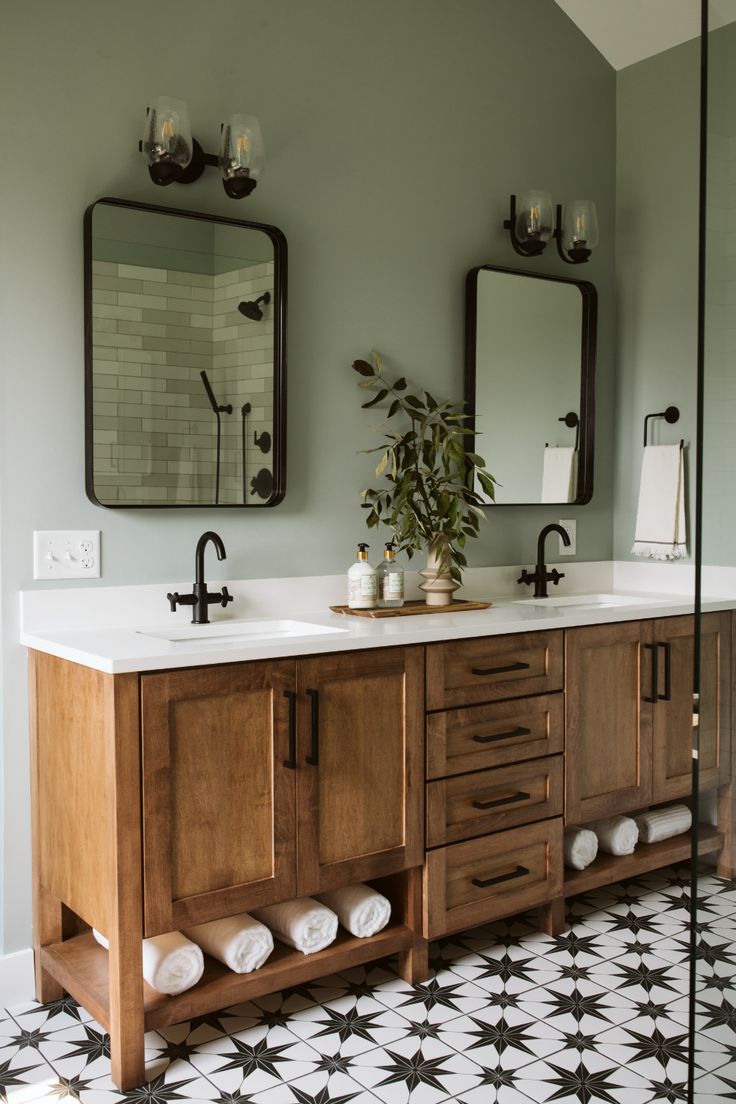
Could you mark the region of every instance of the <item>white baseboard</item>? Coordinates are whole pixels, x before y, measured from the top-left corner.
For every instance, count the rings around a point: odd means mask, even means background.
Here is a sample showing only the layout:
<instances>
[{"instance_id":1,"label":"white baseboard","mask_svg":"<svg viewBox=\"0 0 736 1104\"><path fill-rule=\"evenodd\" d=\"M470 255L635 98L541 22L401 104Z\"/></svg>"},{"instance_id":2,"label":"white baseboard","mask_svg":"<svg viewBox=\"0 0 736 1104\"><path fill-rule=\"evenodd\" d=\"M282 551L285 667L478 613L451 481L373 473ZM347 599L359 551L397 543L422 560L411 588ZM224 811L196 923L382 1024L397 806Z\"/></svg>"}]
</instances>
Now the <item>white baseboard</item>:
<instances>
[{"instance_id":1,"label":"white baseboard","mask_svg":"<svg viewBox=\"0 0 736 1104\"><path fill-rule=\"evenodd\" d=\"M27 948L20 951L0 956L0 1008L11 1008L25 1004L35 999L34 970L33 952L31 948Z\"/></svg>"}]
</instances>

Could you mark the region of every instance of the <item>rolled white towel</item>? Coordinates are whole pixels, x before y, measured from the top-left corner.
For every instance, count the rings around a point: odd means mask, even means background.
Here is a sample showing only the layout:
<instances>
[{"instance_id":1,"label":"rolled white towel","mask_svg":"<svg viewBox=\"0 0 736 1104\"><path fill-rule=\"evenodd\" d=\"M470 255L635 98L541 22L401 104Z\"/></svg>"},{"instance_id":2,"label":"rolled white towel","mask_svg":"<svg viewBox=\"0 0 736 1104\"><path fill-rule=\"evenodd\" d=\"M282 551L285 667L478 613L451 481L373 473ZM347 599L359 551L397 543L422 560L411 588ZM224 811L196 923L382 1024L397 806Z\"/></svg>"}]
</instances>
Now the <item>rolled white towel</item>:
<instances>
[{"instance_id":1,"label":"rolled white towel","mask_svg":"<svg viewBox=\"0 0 736 1104\"><path fill-rule=\"evenodd\" d=\"M365 884L357 883L321 894L318 899L330 909L336 913L341 924L356 937L365 938L375 935L388 924L391 914L391 904L385 896Z\"/></svg>"},{"instance_id":2,"label":"rolled white towel","mask_svg":"<svg viewBox=\"0 0 736 1104\"><path fill-rule=\"evenodd\" d=\"M686 806L681 804L660 809L648 811L636 817L640 840L648 844L655 843L687 832L692 824L692 811Z\"/></svg>"},{"instance_id":3,"label":"rolled white towel","mask_svg":"<svg viewBox=\"0 0 736 1104\"><path fill-rule=\"evenodd\" d=\"M564 857L565 865L577 870L585 870L595 859L598 852L598 838L593 830L571 826L564 831Z\"/></svg>"},{"instance_id":4,"label":"rolled white towel","mask_svg":"<svg viewBox=\"0 0 736 1104\"><path fill-rule=\"evenodd\" d=\"M165 934L144 939L142 945L143 976L148 984L159 992L170 995L176 995L196 985L202 975L204 967L203 955L201 949L185 937L181 932L174 931ZM93 930L94 937L104 949L109 949L109 942L99 931Z\"/></svg>"},{"instance_id":5,"label":"rolled white towel","mask_svg":"<svg viewBox=\"0 0 736 1104\"><path fill-rule=\"evenodd\" d=\"M595 832L600 850L612 855L619 856L633 854L639 837L639 830L634 819L624 816L613 816L589 825L590 829Z\"/></svg>"},{"instance_id":6,"label":"rolled white towel","mask_svg":"<svg viewBox=\"0 0 736 1104\"><path fill-rule=\"evenodd\" d=\"M322 950L331 944L336 938L338 926L338 917L328 908L312 898L307 897L269 906L253 911L253 917L268 926L278 939L305 954L311 954Z\"/></svg>"},{"instance_id":7,"label":"rolled white towel","mask_svg":"<svg viewBox=\"0 0 736 1104\"><path fill-rule=\"evenodd\" d=\"M274 945L272 934L268 928L247 913L240 914L209 922L184 930L183 934L208 954L239 974L249 973L260 968L272 953Z\"/></svg>"}]
</instances>

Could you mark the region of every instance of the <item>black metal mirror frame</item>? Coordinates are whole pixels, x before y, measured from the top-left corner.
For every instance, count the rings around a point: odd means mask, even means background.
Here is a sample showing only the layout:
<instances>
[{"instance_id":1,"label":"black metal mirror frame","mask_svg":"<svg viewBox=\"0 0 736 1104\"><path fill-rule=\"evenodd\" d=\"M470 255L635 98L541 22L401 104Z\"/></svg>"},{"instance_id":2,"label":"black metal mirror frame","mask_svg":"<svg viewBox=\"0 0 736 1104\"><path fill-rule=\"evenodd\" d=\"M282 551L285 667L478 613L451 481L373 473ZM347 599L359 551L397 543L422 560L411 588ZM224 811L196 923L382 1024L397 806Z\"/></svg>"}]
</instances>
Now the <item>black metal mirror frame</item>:
<instances>
[{"instance_id":1,"label":"black metal mirror frame","mask_svg":"<svg viewBox=\"0 0 736 1104\"><path fill-rule=\"evenodd\" d=\"M486 270L574 285L580 290L582 301L581 347L581 374L579 424L579 449L577 495L573 501L565 503L509 503L489 504L487 508L505 506L526 506L583 505L590 502L593 492L595 421L595 373L597 322L597 291L592 283L568 277L558 276L488 264L475 267L469 271L466 280L465 384L466 411L469 415L468 428L475 430L477 303L478 274ZM486 457L492 470L492 457ZM482 443L478 447L483 454Z\"/></svg>"},{"instance_id":2,"label":"black metal mirror frame","mask_svg":"<svg viewBox=\"0 0 736 1104\"><path fill-rule=\"evenodd\" d=\"M84 325L85 359L85 487L88 498L96 505L109 509L249 509L274 507L283 500L286 488L286 328L287 306L287 243L284 233L273 225L107 197L102 197L86 209L84 216ZM99 501L94 488L93 406L92 301L92 220L95 206L103 204L256 230L266 233L274 246L274 290L272 305L274 326L273 491L268 500L251 503L221 503L216 505L205 503L108 503Z\"/></svg>"}]
</instances>

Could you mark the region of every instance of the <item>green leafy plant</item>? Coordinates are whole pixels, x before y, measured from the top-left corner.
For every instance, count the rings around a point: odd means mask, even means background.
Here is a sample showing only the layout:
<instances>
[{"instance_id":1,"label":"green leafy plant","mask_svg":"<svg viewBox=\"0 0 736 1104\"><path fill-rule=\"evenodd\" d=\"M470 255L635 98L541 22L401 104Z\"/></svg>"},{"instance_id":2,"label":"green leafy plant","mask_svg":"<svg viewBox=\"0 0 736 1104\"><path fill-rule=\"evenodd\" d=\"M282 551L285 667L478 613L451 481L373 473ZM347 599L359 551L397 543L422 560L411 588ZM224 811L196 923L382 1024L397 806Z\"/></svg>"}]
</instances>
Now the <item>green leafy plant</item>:
<instances>
[{"instance_id":1,"label":"green leafy plant","mask_svg":"<svg viewBox=\"0 0 736 1104\"><path fill-rule=\"evenodd\" d=\"M385 479L386 485L379 489L367 488L361 492L369 529L383 523L393 530L396 549L412 557L415 551L431 547L437 556L440 572L449 572L458 583L467 561L463 551L468 537L478 537L484 501L475 489L477 480L487 496L494 500L496 480L486 471L484 459L465 445L474 435L466 424L469 417L463 410L465 404L437 400L428 391L412 391L404 377L391 381L384 371L381 356L373 352L371 362L361 359L354 361L352 367L361 377L359 387L376 393L361 406L367 409L388 401L383 443L365 452L381 454L375 469L376 477Z\"/></svg>"}]
</instances>

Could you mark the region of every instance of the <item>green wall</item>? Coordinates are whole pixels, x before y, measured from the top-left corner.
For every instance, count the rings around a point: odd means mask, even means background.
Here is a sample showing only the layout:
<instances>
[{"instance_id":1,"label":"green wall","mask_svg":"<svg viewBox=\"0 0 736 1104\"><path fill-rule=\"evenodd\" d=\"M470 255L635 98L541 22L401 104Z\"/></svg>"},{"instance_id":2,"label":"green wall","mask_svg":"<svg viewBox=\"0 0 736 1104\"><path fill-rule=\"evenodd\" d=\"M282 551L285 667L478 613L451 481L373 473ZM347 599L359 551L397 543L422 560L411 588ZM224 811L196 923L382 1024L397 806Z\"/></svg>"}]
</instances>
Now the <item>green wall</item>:
<instances>
[{"instance_id":1,"label":"green wall","mask_svg":"<svg viewBox=\"0 0 736 1104\"><path fill-rule=\"evenodd\" d=\"M617 75L616 240L617 375L614 524L614 558L631 559L642 456L643 419L645 414L677 405L682 415L678 424L652 423L651 443L670 443L682 437L691 446L686 453L689 552L693 552L693 495L695 464L696 412L699 99L699 41L694 40L619 71Z\"/></svg>"},{"instance_id":2,"label":"green wall","mask_svg":"<svg viewBox=\"0 0 736 1104\"><path fill-rule=\"evenodd\" d=\"M17 643L17 591L32 584L31 537L34 528L102 528L103 585L191 578L196 537L210 526L222 533L234 578L344 571L365 529L358 494L371 468L357 450L373 440L349 364L376 347L390 366L449 398L462 395L464 278L469 267L491 262L568 274L558 258L517 259L501 227L510 192L541 186L558 198L595 197L602 240L585 272L600 294L596 492L591 506L565 509L565 517L578 517L578 554L582 560L609 559L612 536L613 313L615 73L551 0L277 0L132 0L116 5L87 0L29 0L5 11L0 49L4 213L2 284L4 401L0 404L5 800L5 951L28 945L31 938L25 660ZM244 217L282 227L289 244L288 490L283 506L263 511L104 511L87 502L83 489L82 213L91 202L105 195ZM137 147L148 99L163 92L188 100L195 135L208 151L216 149L221 119L234 109L258 115L269 161L255 194L239 204L227 199L213 170L190 187L152 185ZM560 514L553 506L496 511L471 554L473 564L529 563L540 527ZM482 451L493 471L494 442L483 440Z\"/></svg>"}]
</instances>

